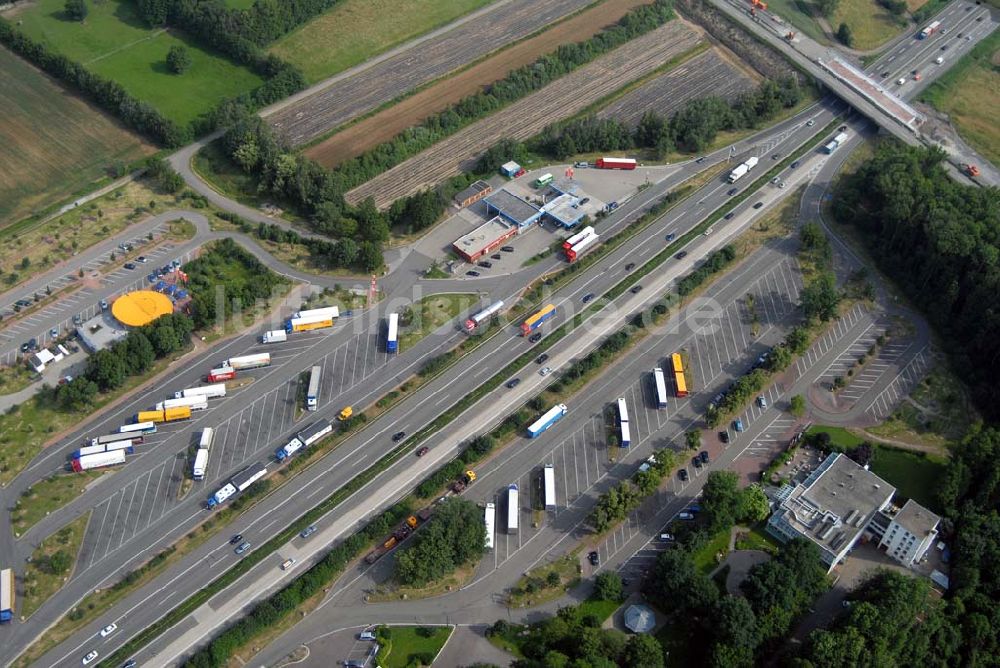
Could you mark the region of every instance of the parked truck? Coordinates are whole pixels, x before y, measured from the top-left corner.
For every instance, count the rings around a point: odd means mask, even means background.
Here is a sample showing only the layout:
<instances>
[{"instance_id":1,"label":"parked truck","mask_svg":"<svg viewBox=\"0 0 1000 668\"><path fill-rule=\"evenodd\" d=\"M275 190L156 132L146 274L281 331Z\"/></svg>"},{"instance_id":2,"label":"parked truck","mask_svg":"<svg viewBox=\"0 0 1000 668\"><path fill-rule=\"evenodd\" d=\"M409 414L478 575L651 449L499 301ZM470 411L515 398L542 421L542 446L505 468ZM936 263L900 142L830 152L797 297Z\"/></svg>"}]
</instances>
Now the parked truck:
<instances>
[{"instance_id":1,"label":"parked truck","mask_svg":"<svg viewBox=\"0 0 1000 668\"><path fill-rule=\"evenodd\" d=\"M135 417L135 423L150 422L156 423L171 422L191 418L191 407L185 406L172 408L160 409L149 411L140 411Z\"/></svg>"},{"instance_id":2,"label":"parked truck","mask_svg":"<svg viewBox=\"0 0 1000 668\"><path fill-rule=\"evenodd\" d=\"M231 368L235 371L240 371L269 366L271 363L271 357L269 353L259 353L231 358L223 365Z\"/></svg>"},{"instance_id":3,"label":"parked truck","mask_svg":"<svg viewBox=\"0 0 1000 668\"><path fill-rule=\"evenodd\" d=\"M320 316L292 317L286 323L285 329L287 333L307 331L333 327L334 323L334 319L329 316Z\"/></svg>"},{"instance_id":4,"label":"parked truck","mask_svg":"<svg viewBox=\"0 0 1000 668\"><path fill-rule=\"evenodd\" d=\"M518 488L518 484L511 484L508 488L507 495L508 517L507 528L509 533L517 532L518 527L519 511Z\"/></svg>"},{"instance_id":5,"label":"parked truck","mask_svg":"<svg viewBox=\"0 0 1000 668\"><path fill-rule=\"evenodd\" d=\"M207 506L210 510L222 503L237 493L244 491L254 483L267 475L268 471L266 466L260 463L256 463L245 469L231 478L231 480L208 499Z\"/></svg>"},{"instance_id":6,"label":"parked truck","mask_svg":"<svg viewBox=\"0 0 1000 668\"><path fill-rule=\"evenodd\" d=\"M468 486L472 484L477 478L477 474L471 470L467 470L464 474L451 484L451 490L455 495L460 494L466 490Z\"/></svg>"},{"instance_id":7,"label":"parked truck","mask_svg":"<svg viewBox=\"0 0 1000 668\"><path fill-rule=\"evenodd\" d=\"M0 623L8 623L12 622L14 616L15 598L15 589L14 570L9 568L0 570Z\"/></svg>"},{"instance_id":8,"label":"parked truck","mask_svg":"<svg viewBox=\"0 0 1000 668\"><path fill-rule=\"evenodd\" d=\"M324 307L296 312L292 317L295 318L326 317L335 319L339 317L339 309L336 305L329 307Z\"/></svg>"},{"instance_id":9,"label":"parked truck","mask_svg":"<svg viewBox=\"0 0 1000 668\"><path fill-rule=\"evenodd\" d=\"M842 132L835 136L832 140L825 145L823 150L826 154L831 154L835 151L847 140L848 136L846 133Z\"/></svg>"},{"instance_id":10,"label":"parked truck","mask_svg":"<svg viewBox=\"0 0 1000 668\"><path fill-rule=\"evenodd\" d=\"M234 379L236 376L236 370L228 366L223 366L211 370L207 375L206 378L209 383L217 383Z\"/></svg>"},{"instance_id":11,"label":"parked truck","mask_svg":"<svg viewBox=\"0 0 1000 668\"><path fill-rule=\"evenodd\" d=\"M751 157L731 171L728 177L729 183L734 183L752 170L758 163L758 157Z\"/></svg>"},{"instance_id":12,"label":"parked truck","mask_svg":"<svg viewBox=\"0 0 1000 668\"><path fill-rule=\"evenodd\" d=\"M154 406L155 410L163 410L186 407L193 411L198 410L206 410L208 406L207 399L203 396L195 396L193 397L184 397L177 399L169 399L158 403Z\"/></svg>"},{"instance_id":13,"label":"parked truck","mask_svg":"<svg viewBox=\"0 0 1000 668\"><path fill-rule=\"evenodd\" d=\"M112 451L87 455L70 460L73 472L79 472L117 465L124 464L126 460L126 454L125 450L117 449Z\"/></svg>"},{"instance_id":14,"label":"parked truck","mask_svg":"<svg viewBox=\"0 0 1000 668\"><path fill-rule=\"evenodd\" d=\"M607 157L597 158L595 165L597 169L608 169L631 170L636 169L637 163L635 159Z\"/></svg>"},{"instance_id":15,"label":"parked truck","mask_svg":"<svg viewBox=\"0 0 1000 668\"><path fill-rule=\"evenodd\" d=\"M386 350L387 353L394 353L398 352L398 323L399 317L397 313L390 313L388 319L387 327Z\"/></svg>"},{"instance_id":16,"label":"parked truck","mask_svg":"<svg viewBox=\"0 0 1000 668\"><path fill-rule=\"evenodd\" d=\"M563 417L568 411L566 404L557 404L544 414L529 427L527 431L529 438L535 438L549 428Z\"/></svg>"},{"instance_id":17,"label":"parked truck","mask_svg":"<svg viewBox=\"0 0 1000 668\"><path fill-rule=\"evenodd\" d=\"M134 454L134 447L132 441L126 440L116 442L97 444L82 447L71 454L72 458L78 458L91 455L118 450L122 450L127 454Z\"/></svg>"},{"instance_id":18,"label":"parked truck","mask_svg":"<svg viewBox=\"0 0 1000 668\"><path fill-rule=\"evenodd\" d=\"M216 384L192 388L188 388L174 393L174 399L199 397L203 397L207 399L212 398L221 398L226 396L226 387L224 383Z\"/></svg>"},{"instance_id":19,"label":"parked truck","mask_svg":"<svg viewBox=\"0 0 1000 668\"><path fill-rule=\"evenodd\" d=\"M285 330L272 330L266 332L262 335L261 342L264 344L287 342L287 334Z\"/></svg>"},{"instance_id":20,"label":"parked truck","mask_svg":"<svg viewBox=\"0 0 1000 668\"><path fill-rule=\"evenodd\" d=\"M287 443L276 451L276 456L279 461L283 461L301 449L309 446L317 442L333 432L333 426L328 420L322 419L313 423L307 428L302 430Z\"/></svg>"},{"instance_id":21,"label":"parked truck","mask_svg":"<svg viewBox=\"0 0 1000 668\"><path fill-rule=\"evenodd\" d=\"M196 452L192 467L192 476L194 480L204 480L208 462L209 449L199 448Z\"/></svg>"}]
</instances>

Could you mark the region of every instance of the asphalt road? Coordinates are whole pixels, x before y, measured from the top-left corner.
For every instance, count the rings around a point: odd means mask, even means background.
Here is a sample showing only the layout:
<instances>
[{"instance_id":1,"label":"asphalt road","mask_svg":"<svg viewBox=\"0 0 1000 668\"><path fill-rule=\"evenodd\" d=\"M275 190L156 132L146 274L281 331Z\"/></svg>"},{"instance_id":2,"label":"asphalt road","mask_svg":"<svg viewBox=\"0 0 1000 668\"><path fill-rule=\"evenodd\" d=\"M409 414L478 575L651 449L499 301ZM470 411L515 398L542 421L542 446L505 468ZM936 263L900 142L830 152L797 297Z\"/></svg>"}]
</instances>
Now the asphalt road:
<instances>
[{"instance_id":1,"label":"asphalt road","mask_svg":"<svg viewBox=\"0 0 1000 668\"><path fill-rule=\"evenodd\" d=\"M358 439L364 438L368 445L352 446L353 439L340 447L329 459L333 458L337 461L331 468L325 465L326 461L307 472L288 488L299 490L310 488L311 496L316 497L320 494L319 487L312 488L316 484L331 491L344 483L368 461L373 461L382 452L390 448L388 435L404 424L412 431L429 420L441 410L446 391L453 397L461 396L469 390L471 378L467 370L471 369L481 377L502 366L510 356L517 354L527 345L524 340L513 336L509 331L503 333L501 340L482 347L463 365L463 369L455 374L457 378L448 373L440 382L446 389L442 391L434 384L419 396L441 397L435 405L426 403L418 407L423 413L420 417L404 414L411 409L406 402L398 408L403 415L391 414L375 424L391 423L377 429L377 433L369 435L375 425L363 433ZM634 258L631 248L641 248L639 252L648 255L653 249L662 247L662 242L653 241L668 226L677 233L681 233L706 213L725 201L726 183L711 183L698 195L679 207L666 217L667 223L658 223L618 251L606 263L582 273L570 287L574 293L581 294L585 291L600 291L620 279L623 274L617 268L623 266L625 257ZM173 535L182 534L189 522L196 521L201 511L196 506L200 499L192 499L177 505L179 509L170 513L177 521L176 525L164 517L158 523L160 527L166 526L177 527L168 534ZM785 142L789 144L797 143L811 131L802 125L805 115L790 123L778 133L786 135ZM134 556L148 555L169 541L156 538L155 532L148 535L137 533L136 538L142 538L142 549ZM622 207L621 218L627 218L633 214L632 206L638 209L643 201L638 197L634 202ZM67 603L57 603L54 598L42 611L55 616ZM71 591L75 585L72 581L57 597L69 601L75 600ZM202 553L185 560L178 568L182 571L206 556ZM829 111L810 110L809 115L818 115L818 123L826 123L822 116L829 118ZM144 625L141 621L130 617L129 628L139 628ZM278 444L273 442L261 451L253 452L255 456L268 452ZM648 193L647 202L655 196L654 187L642 192L644 196ZM678 269L687 269L694 258L685 263L677 263ZM90 588L79 585L76 596ZM338 400L331 403L337 411L342 403ZM285 519L271 514L268 521ZM187 587L187 582L177 593L179 598ZM428 466L434 463L434 458L424 458ZM289 518L297 515L302 509L296 508ZM403 352L396 361L404 359L407 353ZM222 550L227 555L231 554L227 547ZM766 151L774 150L774 146L767 146ZM218 418L226 418L226 414L218 414ZM121 634L116 642L120 642L125 634ZM206 485L208 491L215 488L211 485ZM382 392L373 392L371 396L377 396ZM270 500L265 504L270 508L272 504ZM219 546L211 546L211 550L217 550ZM199 582L190 582L197 588ZM330 345L326 343L323 348L329 349ZM139 617L146 611L139 610ZM73 640L66 644L73 647ZM87 634L81 634L80 638L86 638ZM361 403L354 398L352 403ZM324 416L324 411L320 411L319 416ZM127 558L122 563L131 563ZM249 523L253 518L245 517ZM279 381L271 381L277 386ZM127 467L124 472L128 472L131 467ZM741 206L747 208L749 203ZM554 298L559 299L559 293Z\"/></svg>"}]
</instances>

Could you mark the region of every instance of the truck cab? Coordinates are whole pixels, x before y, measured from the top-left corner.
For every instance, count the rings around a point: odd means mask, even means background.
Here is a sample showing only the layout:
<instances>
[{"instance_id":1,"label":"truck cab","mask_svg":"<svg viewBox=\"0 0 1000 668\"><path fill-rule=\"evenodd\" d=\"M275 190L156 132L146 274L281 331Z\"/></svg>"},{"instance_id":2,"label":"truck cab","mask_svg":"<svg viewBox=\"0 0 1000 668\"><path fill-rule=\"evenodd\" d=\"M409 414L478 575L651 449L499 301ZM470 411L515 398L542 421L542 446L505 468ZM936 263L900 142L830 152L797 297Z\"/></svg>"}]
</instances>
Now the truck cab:
<instances>
[{"instance_id":1,"label":"truck cab","mask_svg":"<svg viewBox=\"0 0 1000 668\"><path fill-rule=\"evenodd\" d=\"M345 406L340 412L337 419L340 421L345 421L349 419L353 414L353 408L350 406Z\"/></svg>"}]
</instances>

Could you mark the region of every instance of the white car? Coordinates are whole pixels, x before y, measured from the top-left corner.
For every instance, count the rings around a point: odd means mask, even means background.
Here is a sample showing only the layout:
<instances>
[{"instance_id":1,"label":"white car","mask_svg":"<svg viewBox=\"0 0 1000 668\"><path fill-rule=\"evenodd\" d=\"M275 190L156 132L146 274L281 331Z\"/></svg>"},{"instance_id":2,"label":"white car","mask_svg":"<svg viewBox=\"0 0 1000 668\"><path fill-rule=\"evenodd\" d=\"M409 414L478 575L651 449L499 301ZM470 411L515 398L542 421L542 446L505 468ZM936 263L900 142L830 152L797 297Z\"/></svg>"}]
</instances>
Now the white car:
<instances>
[{"instance_id":1,"label":"white car","mask_svg":"<svg viewBox=\"0 0 1000 668\"><path fill-rule=\"evenodd\" d=\"M694 520L694 516L692 513L688 512L682 512L678 514L678 518L682 520Z\"/></svg>"},{"instance_id":2,"label":"white car","mask_svg":"<svg viewBox=\"0 0 1000 668\"><path fill-rule=\"evenodd\" d=\"M290 558L286 560L281 564L281 570L288 570L291 566L295 564L296 562L294 558Z\"/></svg>"},{"instance_id":3,"label":"white car","mask_svg":"<svg viewBox=\"0 0 1000 668\"><path fill-rule=\"evenodd\" d=\"M905 77L902 77L896 81L898 85L903 85L906 83L906 79Z\"/></svg>"},{"instance_id":4,"label":"white car","mask_svg":"<svg viewBox=\"0 0 1000 668\"><path fill-rule=\"evenodd\" d=\"M542 376L547 376L553 370L549 367L543 367L538 373Z\"/></svg>"},{"instance_id":5,"label":"white car","mask_svg":"<svg viewBox=\"0 0 1000 668\"><path fill-rule=\"evenodd\" d=\"M815 125L815 120L813 119L811 119L806 122L806 126L811 127Z\"/></svg>"},{"instance_id":6,"label":"white car","mask_svg":"<svg viewBox=\"0 0 1000 668\"><path fill-rule=\"evenodd\" d=\"M115 623L111 623L102 629L100 632L101 637L105 638L112 634L118 628Z\"/></svg>"},{"instance_id":7,"label":"white car","mask_svg":"<svg viewBox=\"0 0 1000 668\"><path fill-rule=\"evenodd\" d=\"M95 649L86 655L82 660L82 665L87 665L95 660L98 656L98 653Z\"/></svg>"},{"instance_id":8,"label":"white car","mask_svg":"<svg viewBox=\"0 0 1000 668\"><path fill-rule=\"evenodd\" d=\"M367 641L375 641L376 637L373 631L369 630L365 630L358 635L358 640Z\"/></svg>"}]
</instances>

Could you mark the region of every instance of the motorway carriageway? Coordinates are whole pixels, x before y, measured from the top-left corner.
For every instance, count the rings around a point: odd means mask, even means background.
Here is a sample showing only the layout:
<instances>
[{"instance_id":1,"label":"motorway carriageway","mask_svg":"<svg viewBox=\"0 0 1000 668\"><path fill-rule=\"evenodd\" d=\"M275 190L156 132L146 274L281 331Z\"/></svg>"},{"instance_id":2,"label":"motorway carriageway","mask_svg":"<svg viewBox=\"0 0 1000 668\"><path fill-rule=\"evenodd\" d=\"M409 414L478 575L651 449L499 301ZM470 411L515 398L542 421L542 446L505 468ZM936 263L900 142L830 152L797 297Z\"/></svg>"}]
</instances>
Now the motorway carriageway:
<instances>
[{"instance_id":1,"label":"motorway carriageway","mask_svg":"<svg viewBox=\"0 0 1000 668\"><path fill-rule=\"evenodd\" d=\"M494 338L420 392L420 396L436 396L437 402L407 400L313 466L237 521L233 527L260 525L264 530L280 522L283 527L300 515L303 507L314 505L394 447L388 435L402 427L411 432L432 420L444 407L446 394L455 400L472 390L481 378L491 375L504 366L510 358L528 349L527 342L514 335L512 326ZM714 181L597 264L587 269L568 286L556 293L567 296L556 300L561 310L556 327L575 311L578 297L586 292L603 292L624 277L624 263L635 258L629 248L640 247L646 255L663 248L662 235L667 229L680 235L698 223L702 216L729 200L725 193L731 185ZM779 148L786 155L814 131L803 126L805 118L814 118L821 129L832 117L830 111L814 108L781 125L780 139L772 142L763 139L761 148L769 152ZM208 557L212 568L233 563L234 555L226 549L206 545L185 558L162 578L173 579ZM181 504L170 515L174 535L185 532L202 517L200 497ZM206 572L203 576L175 581L170 596L177 602L218 575L221 569ZM432 447L431 456L421 459L418 467L411 462L402 462L414 479L451 454L443 449ZM111 639L109 649L122 643L129 631L134 632L152 621L152 616L141 622L133 612L120 633ZM631 208L626 204L623 218L658 197L655 186L644 191ZM119 609L127 609L130 601L142 600L155 583L127 600ZM687 270L695 262L693 258L674 264L678 269ZM512 404L526 395L529 383L523 383L524 392L512 395ZM331 417L339 408L339 401L331 411L317 413L317 417ZM79 633L80 645L86 645L89 633ZM277 445L276 441L263 450L268 454ZM749 208L749 201L737 207L740 212ZM76 659L74 654L65 654L58 659ZM296 496L295 507L288 507L291 496ZM165 541L154 541L156 550L161 548ZM267 515L267 521L261 524L258 515ZM331 542L332 538L314 543L319 545ZM647 292L638 301L648 298L651 293ZM58 657L46 657L49 664ZM680 218L691 218L682 224Z\"/></svg>"}]
</instances>

